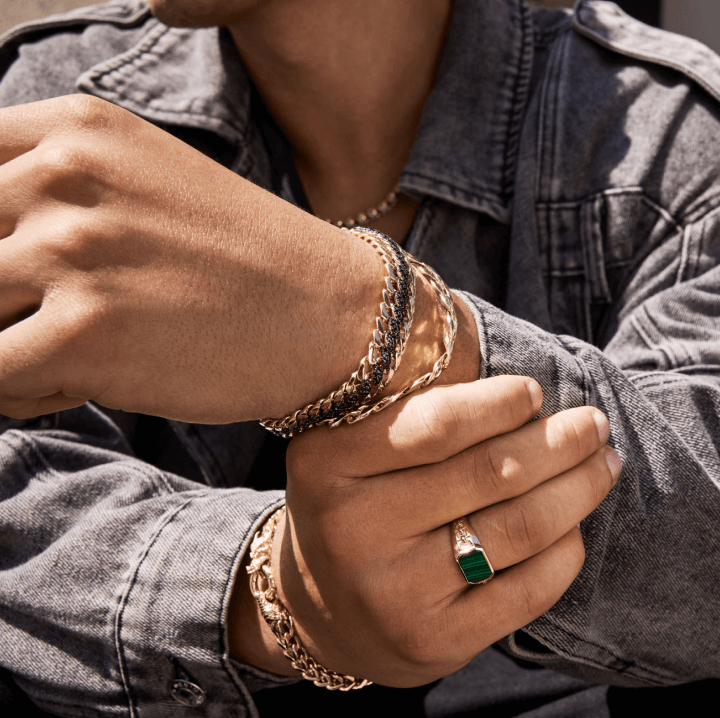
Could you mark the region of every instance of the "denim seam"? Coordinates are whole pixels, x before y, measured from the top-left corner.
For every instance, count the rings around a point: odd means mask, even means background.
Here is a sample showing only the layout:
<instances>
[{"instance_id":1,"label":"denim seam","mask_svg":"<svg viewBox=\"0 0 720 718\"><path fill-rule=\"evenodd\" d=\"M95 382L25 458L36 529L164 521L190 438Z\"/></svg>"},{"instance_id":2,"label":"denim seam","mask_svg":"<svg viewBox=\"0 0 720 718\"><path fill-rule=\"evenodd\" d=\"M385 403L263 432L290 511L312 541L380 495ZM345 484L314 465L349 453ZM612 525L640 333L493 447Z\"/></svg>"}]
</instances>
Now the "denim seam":
<instances>
[{"instance_id":1,"label":"denim seam","mask_svg":"<svg viewBox=\"0 0 720 718\"><path fill-rule=\"evenodd\" d=\"M683 366L691 365L693 360L692 355L688 352L686 342L679 339L665 345L658 345L658 348L669 357L670 364L670 368L673 369ZM654 329L657 335L662 335L663 331L662 327L658 325L657 320L653 313L648 309L647 305L643 305L637 315L638 321L642 322L644 316L644 321Z\"/></svg>"},{"instance_id":2,"label":"denim seam","mask_svg":"<svg viewBox=\"0 0 720 718\"><path fill-rule=\"evenodd\" d=\"M644 188L636 185L628 185L626 186L612 187L601 191L592 193L573 200L554 200L538 201L536 206L549 209L567 209L572 210L585 203L607 196L614 196L626 194L631 195L644 195Z\"/></svg>"},{"instance_id":3,"label":"denim seam","mask_svg":"<svg viewBox=\"0 0 720 718\"><path fill-rule=\"evenodd\" d=\"M167 491L168 493L172 494L177 493L175 489L170 483L165 473L163 472L158 472L158 477Z\"/></svg>"},{"instance_id":4,"label":"denim seam","mask_svg":"<svg viewBox=\"0 0 720 718\"><path fill-rule=\"evenodd\" d=\"M438 174L429 175L422 172L404 170L403 178L415 178L423 180L437 189L438 193L445 189L448 194L435 195L440 199L464 206L474 211L478 211L478 205L485 201L491 204L499 203L505 205L502 197L490 189L482 188L465 182L459 181L459 177L442 177ZM467 197L460 197L455 194L456 191ZM431 193L424 189L425 194Z\"/></svg>"},{"instance_id":5,"label":"denim seam","mask_svg":"<svg viewBox=\"0 0 720 718\"><path fill-rule=\"evenodd\" d=\"M653 685L665 685L664 680L670 677L657 671L641 666L634 662L624 660L605 647L577 635L570 630L560 625L550 616L546 614L544 617L547 622L552 624L553 628L562 634L582 644L590 646L603 652L612 657L623 668L615 669L610 669L620 673L627 673L640 680L651 683L651 679L644 676L637 675L633 669L646 673L659 679L657 683L653 683ZM576 651L570 651L563 648L564 653L571 655L575 659L581 662L586 662L595 667L603 670L607 670L607 666L599 664L585 656L577 655ZM555 651L557 654L557 649L550 649Z\"/></svg>"},{"instance_id":6,"label":"denim seam","mask_svg":"<svg viewBox=\"0 0 720 718\"><path fill-rule=\"evenodd\" d=\"M681 257L681 261L677 277L676 284L682 283L684 277L684 281L689 281L697 276L696 272L702 244L706 235L706 226L720 220L720 195L718 195L718 204L711 209L701 217L686 225Z\"/></svg>"},{"instance_id":7,"label":"denim seam","mask_svg":"<svg viewBox=\"0 0 720 718\"><path fill-rule=\"evenodd\" d=\"M596 192L575 200L559 201L538 201L535 207L545 209L564 209L573 210L586 203L603 198L624 195L638 195L641 201L660 215L677 230L681 230L688 220L674 217L672 213L648 195L643 187L637 186L627 186L609 188L600 192ZM718 196L718 206L720 206L720 196Z\"/></svg>"},{"instance_id":8,"label":"denim seam","mask_svg":"<svg viewBox=\"0 0 720 718\"><path fill-rule=\"evenodd\" d=\"M559 123L555 121L559 105L559 96L562 83L560 77L563 70L563 56L565 52L569 36L569 28L559 34L556 42L552 49L547 66L547 77L543 83L540 100L540 107L538 119L537 144L537 164L536 196L539 197L546 192L549 194L553 176L554 158L554 151L557 146L557 132ZM549 216L545 216L547 237L553 236Z\"/></svg>"},{"instance_id":9,"label":"denim seam","mask_svg":"<svg viewBox=\"0 0 720 718\"><path fill-rule=\"evenodd\" d=\"M683 218L686 223L695 223L706 220L710 216L720 209L720 191L704 199L697 206L689 208Z\"/></svg>"},{"instance_id":10,"label":"denim seam","mask_svg":"<svg viewBox=\"0 0 720 718\"><path fill-rule=\"evenodd\" d=\"M429 230L436 215L436 200L433 198L425 198L419 207L408 238L408 245L412 245L412 254L418 257L424 256L425 250L430 234Z\"/></svg>"},{"instance_id":11,"label":"denim seam","mask_svg":"<svg viewBox=\"0 0 720 718\"><path fill-rule=\"evenodd\" d=\"M544 275L555 278L580 278L586 275L585 268L570 268L564 269L561 267L554 267L544 271ZM605 267L608 269L622 269L632 265L632 259L626 260L614 260L605 262Z\"/></svg>"},{"instance_id":12,"label":"denim seam","mask_svg":"<svg viewBox=\"0 0 720 718\"><path fill-rule=\"evenodd\" d=\"M221 607L219 628L220 641L219 652L222 666L232 682L245 697L252 718L260 718L251 695L231 663L229 642L227 644L227 632L222 630L222 617L228 609L233 587L244 556L257 530L276 509L285 504L285 499L283 498L260 513L250 527L244 539L240 544L235 555L225 588Z\"/></svg>"},{"instance_id":13,"label":"denim seam","mask_svg":"<svg viewBox=\"0 0 720 718\"><path fill-rule=\"evenodd\" d=\"M507 117L505 140L503 156L503 168L500 183L501 198L505 203L509 202L514 193L516 171L518 159L520 136L522 129L524 116L527 109L528 96L533 56L533 45L532 22L529 9L523 0L516 5L519 11L520 39L521 45L519 61L513 83L511 107Z\"/></svg>"},{"instance_id":14,"label":"denim seam","mask_svg":"<svg viewBox=\"0 0 720 718\"><path fill-rule=\"evenodd\" d=\"M580 16L582 8L573 16L573 28L579 35L588 39L599 46L616 54L634 59L637 61L671 69L693 82L716 101L720 100L720 91L688 62L678 61L666 55L660 55L655 52L649 52L632 48L625 43L603 37L593 28L584 24ZM655 28L650 28L627 15L624 20L627 24L631 24L645 33L658 35L665 34L672 38L671 33ZM711 50L705 48L707 52L712 54ZM623 12L616 8L614 12Z\"/></svg>"},{"instance_id":15,"label":"denim seam","mask_svg":"<svg viewBox=\"0 0 720 718\"><path fill-rule=\"evenodd\" d=\"M23 457L29 465L33 465L32 457L41 464L47 474L62 479L64 475L55 469L48 461L35 440L24 431L17 429L10 429L5 433L17 438L20 442ZM175 489L168 482L163 473L158 470L148 471L148 465L131 457L126 457L113 462L114 466L130 466L139 471L148 479L155 490L154 496L158 496L163 493L162 488L166 489L169 493L176 493Z\"/></svg>"},{"instance_id":16,"label":"denim seam","mask_svg":"<svg viewBox=\"0 0 720 718\"><path fill-rule=\"evenodd\" d=\"M153 536L141 555L140 560L135 569L128 585L121 595L114 624L116 651L118 666L124 688L128 699L131 718L136 718L136 714L134 709L129 687L126 676L126 669L122 655L119 637L119 632L121 620L121 615L143 558L147 553L164 526L168 523L174 514L192 500L191 497L181 506L170 514L162 525ZM21 441L22 447L27 450L22 453L26 461L31 460L27 453L28 452L45 467L46 471L54 476L62 476L49 463L32 438L27 436L22 431L10 430ZM158 494L156 482L152 480L155 472L151 473L143 470L142 473L151 480L153 486ZM167 486L167 483L163 476L163 484ZM138 468L142 469L142 465L138 462ZM83 715L79 712L74 715Z\"/></svg>"},{"instance_id":17,"label":"denim seam","mask_svg":"<svg viewBox=\"0 0 720 718\"><path fill-rule=\"evenodd\" d=\"M678 269L675 281L675 285L682 284L689 261L690 245L692 238L694 225L690 224L684 228Z\"/></svg>"},{"instance_id":18,"label":"denim seam","mask_svg":"<svg viewBox=\"0 0 720 718\"><path fill-rule=\"evenodd\" d=\"M583 405L589 405L592 403L590 399L592 381L586 365L583 361L580 360L575 346L573 341L569 341L562 335L558 335L557 340L560 345L572 359L575 365L577 372L577 380L582 392Z\"/></svg>"},{"instance_id":19,"label":"denim seam","mask_svg":"<svg viewBox=\"0 0 720 718\"><path fill-rule=\"evenodd\" d=\"M480 372L480 379L484 379L495 375L493 364L493 345L490 339L489 324L484 308L476 304L477 314L476 326L481 319L482 321L482 327L478 327L481 339L480 344L481 361Z\"/></svg>"},{"instance_id":20,"label":"denim seam","mask_svg":"<svg viewBox=\"0 0 720 718\"><path fill-rule=\"evenodd\" d=\"M99 13L88 12L89 8L85 8L75 16L67 17L64 13L55 20L52 16L23 23L9 30L0 36L0 47L31 33L70 28L77 25L96 23L120 25L124 27L128 27L141 21L151 13L150 9L146 7L124 16L116 16Z\"/></svg>"},{"instance_id":21,"label":"denim seam","mask_svg":"<svg viewBox=\"0 0 720 718\"><path fill-rule=\"evenodd\" d=\"M683 374L678 374L677 378L667 379L660 381L657 380L653 381L648 380L647 382L643 381L632 381L633 385L640 391L648 389L654 389L673 384L684 385L685 383L681 378ZM657 375L662 375L664 372L653 372L654 378L657 379ZM718 372L720 375L720 368L718 368Z\"/></svg>"},{"instance_id":22,"label":"denim seam","mask_svg":"<svg viewBox=\"0 0 720 718\"><path fill-rule=\"evenodd\" d=\"M229 130L234 142L245 143L247 139L248 125L242 127L212 112L211 108L205 107L201 110L186 108L178 110L168 106L154 107L150 104L136 102L115 88L103 84L103 78L114 80L113 76L122 77L131 69L140 70L149 58L160 60L167 52L167 48L161 51L155 50L161 39L168 35L174 36L174 44L178 42L180 38L177 28L168 28L156 20L150 22L147 34L131 49L95 66L78 77L78 88L89 89L83 84L83 80L91 84L91 88L98 87L101 91L115 95L122 103L123 108L131 109L141 116L155 114L160 121L162 116L175 117L179 122L182 118L193 122L200 119L207 130L207 122L223 126Z\"/></svg>"},{"instance_id":23,"label":"denim seam","mask_svg":"<svg viewBox=\"0 0 720 718\"><path fill-rule=\"evenodd\" d=\"M136 564L129 578L120 600L115 619L115 643L120 673L128 702L128 706L131 718L138 718L135 707L135 702L131 692L130 682L120 634L122 627L122 619L124 611L127 605L129 596L135 584L141 567L149 552L162 532L172 519L196 497L192 496L166 515L157 528L136 560Z\"/></svg>"},{"instance_id":24,"label":"denim seam","mask_svg":"<svg viewBox=\"0 0 720 718\"><path fill-rule=\"evenodd\" d=\"M540 29L536 22L533 25L533 33L534 47L538 49L545 49L557 40L558 35L567 31L567 27L560 26L547 30Z\"/></svg>"},{"instance_id":25,"label":"denim seam","mask_svg":"<svg viewBox=\"0 0 720 718\"><path fill-rule=\"evenodd\" d=\"M661 354L665 359L664 364L666 368L672 368L674 364L671 357L660 347L655 344L640 321L639 321L637 316L634 315L630 317L629 321L631 325L635 330L637 334L642 340L645 343L646 347L655 353Z\"/></svg>"}]
</instances>

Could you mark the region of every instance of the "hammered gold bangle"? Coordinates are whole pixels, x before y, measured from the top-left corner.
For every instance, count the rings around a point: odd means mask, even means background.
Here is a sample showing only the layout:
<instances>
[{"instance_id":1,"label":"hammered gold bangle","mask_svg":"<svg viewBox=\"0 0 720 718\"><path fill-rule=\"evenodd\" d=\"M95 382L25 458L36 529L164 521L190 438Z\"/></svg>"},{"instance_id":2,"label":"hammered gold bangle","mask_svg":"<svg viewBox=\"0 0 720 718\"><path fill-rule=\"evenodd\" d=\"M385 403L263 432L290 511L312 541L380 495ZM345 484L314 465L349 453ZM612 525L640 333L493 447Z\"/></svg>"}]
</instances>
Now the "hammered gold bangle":
<instances>
[{"instance_id":1,"label":"hammered gold bangle","mask_svg":"<svg viewBox=\"0 0 720 718\"><path fill-rule=\"evenodd\" d=\"M315 685L332 690L348 691L363 688L372 682L348 676L329 671L315 661L307 652L296 633L292 617L278 596L271 566L271 559L273 540L276 528L285 511L284 505L274 512L255 534L250 549L251 562L247 569L250 579L251 591L257 602L263 617L276 637L277 642L292 665L306 679L312 681Z\"/></svg>"},{"instance_id":2,"label":"hammered gold bangle","mask_svg":"<svg viewBox=\"0 0 720 718\"><path fill-rule=\"evenodd\" d=\"M410 257L392 239L377 231L362 227L356 227L347 231L370 244L384 261L387 272L382 301L367 355L362 359L359 369L340 388L329 395L296 411L291 415L278 419L268 418L259 422L269 431L284 438L290 438L314 426L325 424L336 425L347 417L354 416L386 387L398 368L409 337L414 312L415 292L415 265Z\"/></svg>"}]
</instances>

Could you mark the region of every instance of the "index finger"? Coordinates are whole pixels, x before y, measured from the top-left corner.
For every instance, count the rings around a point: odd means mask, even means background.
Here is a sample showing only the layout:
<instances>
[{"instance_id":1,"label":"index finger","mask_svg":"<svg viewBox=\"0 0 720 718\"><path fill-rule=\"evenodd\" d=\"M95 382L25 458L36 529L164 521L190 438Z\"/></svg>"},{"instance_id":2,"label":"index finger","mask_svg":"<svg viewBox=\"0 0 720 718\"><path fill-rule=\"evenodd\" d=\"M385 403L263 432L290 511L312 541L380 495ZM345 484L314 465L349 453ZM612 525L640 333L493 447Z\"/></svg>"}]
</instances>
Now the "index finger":
<instances>
[{"instance_id":1,"label":"index finger","mask_svg":"<svg viewBox=\"0 0 720 718\"><path fill-rule=\"evenodd\" d=\"M352 478L372 476L410 467L439 462L489 438L511 431L527 423L539 412L542 405L542 391L535 379L519 376L499 376L469 383L432 387L413 395L403 402L351 426L344 425L336 428L320 427L293 440L290 447L290 458L294 448L312 443L310 448L332 474Z\"/></svg>"}]
</instances>

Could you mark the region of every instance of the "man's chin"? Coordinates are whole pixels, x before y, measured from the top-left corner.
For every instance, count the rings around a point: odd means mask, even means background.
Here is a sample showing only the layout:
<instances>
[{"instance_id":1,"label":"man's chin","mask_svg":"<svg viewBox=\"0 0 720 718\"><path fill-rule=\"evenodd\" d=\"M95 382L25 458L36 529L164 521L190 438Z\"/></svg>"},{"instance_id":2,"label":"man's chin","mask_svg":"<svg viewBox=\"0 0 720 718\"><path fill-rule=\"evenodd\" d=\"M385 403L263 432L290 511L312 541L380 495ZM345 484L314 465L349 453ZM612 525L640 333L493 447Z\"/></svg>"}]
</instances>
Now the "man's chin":
<instances>
[{"instance_id":1,"label":"man's chin","mask_svg":"<svg viewBox=\"0 0 720 718\"><path fill-rule=\"evenodd\" d=\"M245 11L259 4L263 0L147 0L153 15L166 25L173 27L206 27L231 25L239 20Z\"/></svg>"}]
</instances>

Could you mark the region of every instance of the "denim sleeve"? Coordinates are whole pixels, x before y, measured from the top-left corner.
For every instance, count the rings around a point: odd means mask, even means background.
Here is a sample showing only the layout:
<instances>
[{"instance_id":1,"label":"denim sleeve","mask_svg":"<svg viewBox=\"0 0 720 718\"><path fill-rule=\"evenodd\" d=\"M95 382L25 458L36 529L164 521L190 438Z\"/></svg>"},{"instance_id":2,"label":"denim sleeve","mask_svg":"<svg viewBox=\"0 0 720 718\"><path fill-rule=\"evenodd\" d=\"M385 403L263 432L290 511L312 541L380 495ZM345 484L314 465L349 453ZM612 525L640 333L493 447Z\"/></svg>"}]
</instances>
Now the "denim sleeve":
<instances>
[{"instance_id":1,"label":"denim sleeve","mask_svg":"<svg viewBox=\"0 0 720 718\"><path fill-rule=\"evenodd\" d=\"M616 331L603 351L573 337L555 335L515 318L470 295L462 295L475 314L480 335L484 377L505 374L535 376L545 393L542 416L580 405L596 405L611 422L611 443L624 462L619 482L599 508L582 523L587 559L576 581L552 610L522 630L559 657L553 667L593 680L631 685L661 685L720 676L720 653L717 649L717 629L720 619L720 393L720 211L684 228L686 253L676 283L654 294L646 289L653 284L653 272L641 269L631 286L619 314ZM650 256L644 266L658 266Z\"/></svg>"},{"instance_id":2,"label":"denim sleeve","mask_svg":"<svg viewBox=\"0 0 720 718\"><path fill-rule=\"evenodd\" d=\"M134 458L114 424L90 404L78 409L25 422L0 418L0 666L10 669L18 685L43 709L64 716L245 716L252 712L249 691L269 678L230 660L226 630L226 615L233 580L253 531L283 499L282 492L256 492L246 489L213 489L163 472Z\"/></svg>"}]
</instances>

